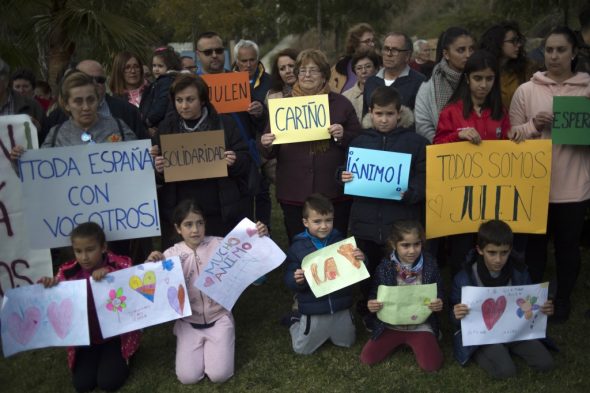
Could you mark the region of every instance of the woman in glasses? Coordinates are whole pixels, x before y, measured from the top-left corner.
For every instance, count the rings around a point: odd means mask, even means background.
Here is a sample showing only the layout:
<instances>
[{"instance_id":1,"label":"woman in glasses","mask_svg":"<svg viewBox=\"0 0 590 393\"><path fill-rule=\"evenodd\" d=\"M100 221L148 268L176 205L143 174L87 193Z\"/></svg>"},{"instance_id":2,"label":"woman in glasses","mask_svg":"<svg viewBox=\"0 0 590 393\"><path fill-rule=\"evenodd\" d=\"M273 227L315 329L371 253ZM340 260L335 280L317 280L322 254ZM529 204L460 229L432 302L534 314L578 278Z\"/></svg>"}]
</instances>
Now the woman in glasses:
<instances>
[{"instance_id":1,"label":"woman in glasses","mask_svg":"<svg viewBox=\"0 0 590 393\"><path fill-rule=\"evenodd\" d=\"M113 95L120 97L124 99L134 106L139 107L143 93L149 84L144 78L143 63L140 58L132 53L124 51L117 54L114 59L109 83L110 89Z\"/></svg>"},{"instance_id":2,"label":"woman in glasses","mask_svg":"<svg viewBox=\"0 0 590 393\"><path fill-rule=\"evenodd\" d=\"M352 103L358 118L362 123L363 107L364 102L363 98L364 86L368 78L376 74L379 68L380 59L374 50L364 50L354 54L351 59L351 63L357 79L357 83L350 89L342 93Z\"/></svg>"},{"instance_id":3,"label":"woman in glasses","mask_svg":"<svg viewBox=\"0 0 590 393\"><path fill-rule=\"evenodd\" d=\"M489 28L482 36L480 40L480 49L484 49L493 54L496 58L500 66L501 93L503 106L508 109L515 91L522 84L529 81L534 72L538 71L536 64L528 59L525 52L525 38L521 33L518 26L515 22L503 22Z\"/></svg>"},{"instance_id":4,"label":"woman in glasses","mask_svg":"<svg viewBox=\"0 0 590 393\"><path fill-rule=\"evenodd\" d=\"M262 154L267 158L277 158L276 194L283 210L286 229L290 242L295 235L303 232L304 228L301 218L304 200L312 193L322 193L331 200L334 206L334 227L344 234L347 232L351 201L350 197L345 197L341 186L336 182L335 175L338 167L345 164L348 144L360 131L360 125L352 104L342 95L331 92L328 82L330 78L330 66L325 55L321 51L309 49L300 52L295 65L297 80L293 86L290 96L298 97L328 94L330 119L331 123L328 130L332 139L326 140L273 145L273 141L277 138L268 129L261 137Z\"/></svg>"},{"instance_id":5,"label":"woman in glasses","mask_svg":"<svg viewBox=\"0 0 590 393\"><path fill-rule=\"evenodd\" d=\"M438 116L449 100L459 85L459 80L465 64L473 52L474 42L473 38L468 31L460 27L450 27L440 35L436 52L436 64L433 69L431 78L421 86L416 97L416 103L414 107L414 115L416 119L416 132L432 142L438 123Z\"/></svg>"},{"instance_id":6,"label":"woman in glasses","mask_svg":"<svg viewBox=\"0 0 590 393\"><path fill-rule=\"evenodd\" d=\"M352 88L357 83L357 77L352 66L351 59L354 54L362 50L374 49L376 41L374 29L368 23L360 23L351 27L348 32L346 40L346 54L331 68L331 76L329 80L329 86L333 92L342 93Z\"/></svg>"}]
</instances>

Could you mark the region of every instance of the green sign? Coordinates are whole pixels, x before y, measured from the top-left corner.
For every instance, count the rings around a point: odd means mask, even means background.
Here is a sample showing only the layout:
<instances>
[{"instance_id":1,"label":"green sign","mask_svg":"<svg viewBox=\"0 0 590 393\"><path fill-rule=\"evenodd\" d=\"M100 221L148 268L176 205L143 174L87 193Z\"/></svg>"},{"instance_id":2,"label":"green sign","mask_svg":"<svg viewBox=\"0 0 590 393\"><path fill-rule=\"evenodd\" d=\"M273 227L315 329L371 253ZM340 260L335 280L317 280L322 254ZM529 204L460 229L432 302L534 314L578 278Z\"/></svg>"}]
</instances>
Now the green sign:
<instances>
[{"instance_id":1,"label":"green sign","mask_svg":"<svg viewBox=\"0 0 590 393\"><path fill-rule=\"evenodd\" d=\"M555 96L553 99L553 108L554 116L552 128L552 142L556 144L590 145L590 98L579 96Z\"/></svg>"},{"instance_id":2,"label":"green sign","mask_svg":"<svg viewBox=\"0 0 590 393\"><path fill-rule=\"evenodd\" d=\"M395 325L400 324L406 325L423 323L432 312L428 307L431 301L436 300L437 288L437 283L418 285L390 286L379 285L377 295L377 300L383 303L383 308L377 314L378 319L384 322Z\"/></svg>"}]
</instances>

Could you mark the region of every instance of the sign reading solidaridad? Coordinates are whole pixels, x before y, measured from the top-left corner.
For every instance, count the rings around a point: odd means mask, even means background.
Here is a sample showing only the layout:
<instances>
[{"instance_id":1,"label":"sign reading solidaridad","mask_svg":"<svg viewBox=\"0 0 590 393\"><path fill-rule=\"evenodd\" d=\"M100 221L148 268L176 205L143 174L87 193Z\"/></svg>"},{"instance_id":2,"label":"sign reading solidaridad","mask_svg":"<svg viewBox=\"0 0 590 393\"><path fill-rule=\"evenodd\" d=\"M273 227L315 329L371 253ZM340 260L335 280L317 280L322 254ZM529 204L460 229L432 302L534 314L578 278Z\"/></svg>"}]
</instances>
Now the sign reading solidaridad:
<instances>
[{"instance_id":1,"label":"sign reading solidaridad","mask_svg":"<svg viewBox=\"0 0 590 393\"><path fill-rule=\"evenodd\" d=\"M227 163L224 156L225 148L224 134L223 130L217 130L215 131L208 131L163 135L161 136L162 152L164 160L164 176L166 182L221 177L227 177Z\"/></svg>"},{"instance_id":2,"label":"sign reading solidaridad","mask_svg":"<svg viewBox=\"0 0 590 393\"><path fill-rule=\"evenodd\" d=\"M278 144L302 142L329 139L330 135L328 129L330 126L330 117L328 95L324 95L308 96L271 99L268 101L270 126L272 132L276 137L274 144Z\"/></svg>"},{"instance_id":3,"label":"sign reading solidaridad","mask_svg":"<svg viewBox=\"0 0 590 393\"><path fill-rule=\"evenodd\" d=\"M518 144L511 141L484 141L478 146L465 142L427 146L426 214L426 236L431 238L455 234L477 232L480 224L491 219L499 219L508 223L514 232L542 234L546 232L551 170L551 140L528 140Z\"/></svg>"}]
</instances>

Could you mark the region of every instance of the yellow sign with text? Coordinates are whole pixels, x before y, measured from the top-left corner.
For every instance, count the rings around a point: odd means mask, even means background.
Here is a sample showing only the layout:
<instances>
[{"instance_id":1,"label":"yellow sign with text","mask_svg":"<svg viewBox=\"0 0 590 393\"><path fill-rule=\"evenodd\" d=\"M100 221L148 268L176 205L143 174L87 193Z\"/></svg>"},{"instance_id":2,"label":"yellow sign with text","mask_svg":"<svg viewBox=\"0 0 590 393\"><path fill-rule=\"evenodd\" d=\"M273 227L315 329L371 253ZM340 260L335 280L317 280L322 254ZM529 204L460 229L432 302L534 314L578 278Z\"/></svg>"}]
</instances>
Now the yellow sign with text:
<instances>
[{"instance_id":1,"label":"yellow sign with text","mask_svg":"<svg viewBox=\"0 0 590 393\"><path fill-rule=\"evenodd\" d=\"M273 144L278 144L291 143L329 139L331 135L327 132L330 125L330 117L328 95L322 95L295 97L268 100L270 127L273 135L277 136Z\"/></svg>"},{"instance_id":2,"label":"yellow sign with text","mask_svg":"<svg viewBox=\"0 0 590 393\"><path fill-rule=\"evenodd\" d=\"M484 141L479 145L463 142L427 146L426 215L426 238L432 238L456 234L477 232L479 225L483 222L493 219L499 219L508 223L514 232L542 234L546 232L551 170L551 156L552 148L550 140L529 140L519 144L509 141Z\"/></svg>"}]
</instances>

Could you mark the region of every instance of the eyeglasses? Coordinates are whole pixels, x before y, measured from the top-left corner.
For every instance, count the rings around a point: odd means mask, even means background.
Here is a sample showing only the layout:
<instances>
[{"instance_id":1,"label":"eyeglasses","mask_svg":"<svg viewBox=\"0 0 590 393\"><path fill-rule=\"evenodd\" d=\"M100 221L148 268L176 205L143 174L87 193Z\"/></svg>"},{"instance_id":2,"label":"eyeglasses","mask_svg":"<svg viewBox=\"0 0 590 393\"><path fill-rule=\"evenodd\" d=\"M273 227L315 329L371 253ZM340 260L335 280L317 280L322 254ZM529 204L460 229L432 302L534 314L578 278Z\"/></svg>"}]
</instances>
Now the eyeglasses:
<instances>
[{"instance_id":1,"label":"eyeglasses","mask_svg":"<svg viewBox=\"0 0 590 393\"><path fill-rule=\"evenodd\" d=\"M382 48L382 52L388 55L392 55L396 56L403 52L407 52L410 50L408 49L402 49L391 47L385 46Z\"/></svg>"},{"instance_id":2,"label":"eyeglasses","mask_svg":"<svg viewBox=\"0 0 590 393\"><path fill-rule=\"evenodd\" d=\"M96 142L92 139L92 135L89 133L85 131L81 134L81 141L88 144L93 144Z\"/></svg>"},{"instance_id":3,"label":"eyeglasses","mask_svg":"<svg viewBox=\"0 0 590 393\"><path fill-rule=\"evenodd\" d=\"M131 65L126 65L124 69L124 72L129 73L133 71L138 71L140 70L140 66L138 64L135 64Z\"/></svg>"},{"instance_id":4,"label":"eyeglasses","mask_svg":"<svg viewBox=\"0 0 590 393\"><path fill-rule=\"evenodd\" d=\"M376 42L374 38L369 38L364 40L358 41L362 44L368 45L375 44L375 42Z\"/></svg>"},{"instance_id":5,"label":"eyeglasses","mask_svg":"<svg viewBox=\"0 0 590 393\"><path fill-rule=\"evenodd\" d=\"M510 43L515 46L520 45L521 45L524 43L524 39L522 37L518 37L518 36L509 40L505 40L502 42L506 43Z\"/></svg>"},{"instance_id":6,"label":"eyeglasses","mask_svg":"<svg viewBox=\"0 0 590 393\"><path fill-rule=\"evenodd\" d=\"M370 64L367 64L359 66L355 66L354 71L357 72L361 72L364 70L370 70L374 68L374 65L369 63Z\"/></svg>"},{"instance_id":7,"label":"eyeglasses","mask_svg":"<svg viewBox=\"0 0 590 393\"><path fill-rule=\"evenodd\" d=\"M212 55L214 53L218 55L220 55L224 53L225 49L221 47L220 48L216 48L208 49L200 51L199 52L204 54L204 55L208 57Z\"/></svg>"},{"instance_id":8,"label":"eyeglasses","mask_svg":"<svg viewBox=\"0 0 590 393\"><path fill-rule=\"evenodd\" d=\"M93 81L98 84L104 84L106 81L106 77L102 76L92 76Z\"/></svg>"},{"instance_id":9,"label":"eyeglasses","mask_svg":"<svg viewBox=\"0 0 590 393\"><path fill-rule=\"evenodd\" d=\"M320 69L316 68L310 68L308 69L302 68L298 70L298 75L303 76L301 75L306 75L308 74L314 76L320 75L321 73Z\"/></svg>"}]
</instances>

